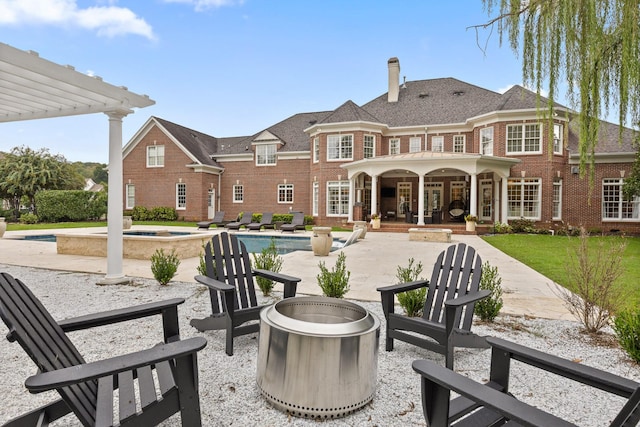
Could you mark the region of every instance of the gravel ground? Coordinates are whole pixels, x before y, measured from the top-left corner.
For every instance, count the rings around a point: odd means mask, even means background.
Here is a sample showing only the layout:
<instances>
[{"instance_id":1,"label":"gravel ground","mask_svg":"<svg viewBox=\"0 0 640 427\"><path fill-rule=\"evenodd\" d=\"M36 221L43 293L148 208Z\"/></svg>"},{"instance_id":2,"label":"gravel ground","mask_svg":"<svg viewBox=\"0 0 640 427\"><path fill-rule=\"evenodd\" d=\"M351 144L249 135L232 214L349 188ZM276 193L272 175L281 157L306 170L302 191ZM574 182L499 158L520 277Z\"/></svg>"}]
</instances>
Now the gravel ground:
<instances>
[{"instance_id":1,"label":"gravel ground","mask_svg":"<svg viewBox=\"0 0 640 427\"><path fill-rule=\"evenodd\" d=\"M379 303L357 302L378 316L382 323L378 362L378 385L374 400L359 411L342 419L317 421L291 417L271 407L261 396L256 385L257 339L256 334L236 338L233 358L224 353L224 331L205 332L209 344L199 355L201 406L204 426L308 426L321 424L331 426L426 426L422 413L419 376L410 367L414 359L431 359L443 365L444 357L398 341L393 352L384 352L384 320ZM116 308L176 297L186 298L186 302L179 308L182 337L201 335L188 324L190 319L206 316L210 311L207 292L195 283L173 282L164 287L149 279L135 279L131 285L109 286L94 285L103 275L63 272L0 264L0 271L7 272L24 281L42 301L56 320ZM499 336L541 350L640 381L640 366L632 362L618 346L610 329L598 343L581 334L579 323L534 318L500 317L494 325L476 324L473 329L479 334ZM513 362L510 390L522 400L551 412L581 426L603 426L609 423L624 403L622 399ZM69 335L88 362L149 347L161 340L161 323L157 317L118 325L100 328L90 331L74 332ZM0 417L0 423L50 401L57 396L53 393L30 395L23 386L26 377L35 374L35 367L17 343L4 341L0 342L0 366L2 371ZM477 380L485 380L488 376L490 351L457 349L455 370ZM79 425L73 417L67 417L53 425L72 426ZM180 425L177 415L162 425L170 426Z\"/></svg>"}]
</instances>

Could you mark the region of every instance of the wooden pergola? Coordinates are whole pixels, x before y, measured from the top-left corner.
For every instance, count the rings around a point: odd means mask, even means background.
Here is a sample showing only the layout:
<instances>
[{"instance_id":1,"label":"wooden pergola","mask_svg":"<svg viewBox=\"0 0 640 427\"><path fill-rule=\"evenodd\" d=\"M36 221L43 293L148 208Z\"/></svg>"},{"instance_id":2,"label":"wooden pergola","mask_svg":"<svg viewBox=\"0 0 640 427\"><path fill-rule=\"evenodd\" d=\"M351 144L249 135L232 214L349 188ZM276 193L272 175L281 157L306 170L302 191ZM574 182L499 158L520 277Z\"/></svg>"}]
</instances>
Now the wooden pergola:
<instances>
[{"instance_id":1,"label":"wooden pergola","mask_svg":"<svg viewBox=\"0 0 640 427\"><path fill-rule=\"evenodd\" d=\"M108 84L98 77L89 76L76 71L71 65L63 66L41 58L36 52L20 50L0 42L0 122L8 122L39 119L98 113L104 113L108 116L109 138L108 227L107 260L107 271L104 283L118 283L126 280L123 271L122 251L123 247L123 232L122 214L123 210L122 171L122 119L133 112L133 108L144 108L156 103L146 95L139 95L129 91L126 87Z\"/></svg>"}]
</instances>

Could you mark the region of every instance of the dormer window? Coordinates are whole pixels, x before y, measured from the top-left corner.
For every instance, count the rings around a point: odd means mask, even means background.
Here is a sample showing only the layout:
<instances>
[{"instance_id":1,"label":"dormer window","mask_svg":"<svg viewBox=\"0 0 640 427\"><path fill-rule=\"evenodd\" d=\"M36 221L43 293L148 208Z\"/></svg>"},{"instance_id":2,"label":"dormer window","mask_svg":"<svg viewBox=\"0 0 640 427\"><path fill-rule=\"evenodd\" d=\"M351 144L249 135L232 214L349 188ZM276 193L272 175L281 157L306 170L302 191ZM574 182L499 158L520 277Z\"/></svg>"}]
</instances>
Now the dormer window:
<instances>
[{"instance_id":1,"label":"dormer window","mask_svg":"<svg viewBox=\"0 0 640 427\"><path fill-rule=\"evenodd\" d=\"M271 165L276 165L276 153L277 149L276 144L262 144L260 145L256 145L256 165L260 166Z\"/></svg>"}]
</instances>

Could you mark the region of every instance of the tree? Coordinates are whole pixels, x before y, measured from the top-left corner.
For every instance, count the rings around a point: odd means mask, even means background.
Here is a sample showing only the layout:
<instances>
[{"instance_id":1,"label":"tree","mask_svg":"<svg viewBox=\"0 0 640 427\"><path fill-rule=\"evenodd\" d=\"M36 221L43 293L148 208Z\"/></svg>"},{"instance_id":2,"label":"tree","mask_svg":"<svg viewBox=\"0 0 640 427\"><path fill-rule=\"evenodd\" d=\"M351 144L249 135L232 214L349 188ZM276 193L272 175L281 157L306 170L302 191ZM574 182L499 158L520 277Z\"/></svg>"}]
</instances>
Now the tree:
<instances>
[{"instance_id":1,"label":"tree","mask_svg":"<svg viewBox=\"0 0 640 427\"><path fill-rule=\"evenodd\" d=\"M103 164L102 164L95 166L93 170L92 178L95 183L102 184L107 184L108 182L108 177L107 166Z\"/></svg>"},{"instance_id":2,"label":"tree","mask_svg":"<svg viewBox=\"0 0 640 427\"><path fill-rule=\"evenodd\" d=\"M599 119L614 108L618 109L621 128L629 123L636 126L640 121L640 11L638 0L483 0L484 7L490 17L497 11L488 23L474 28L491 28L497 26L501 44L506 37L512 49L522 57L523 83L539 92L544 88L548 90L547 119L552 120L554 104L560 84L567 82L567 99L579 113L580 136L579 141L580 171L583 176L588 165L593 178L595 147L598 141Z\"/></svg>"},{"instance_id":3,"label":"tree","mask_svg":"<svg viewBox=\"0 0 640 427\"><path fill-rule=\"evenodd\" d=\"M47 190L83 189L84 185L84 179L70 163L61 155L53 155L45 148L35 151L27 147L15 147L0 160L0 196L10 201L18 217L21 198L26 198L31 205L35 206L35 195L38 191Z\"/></svg>"}]
</instances>

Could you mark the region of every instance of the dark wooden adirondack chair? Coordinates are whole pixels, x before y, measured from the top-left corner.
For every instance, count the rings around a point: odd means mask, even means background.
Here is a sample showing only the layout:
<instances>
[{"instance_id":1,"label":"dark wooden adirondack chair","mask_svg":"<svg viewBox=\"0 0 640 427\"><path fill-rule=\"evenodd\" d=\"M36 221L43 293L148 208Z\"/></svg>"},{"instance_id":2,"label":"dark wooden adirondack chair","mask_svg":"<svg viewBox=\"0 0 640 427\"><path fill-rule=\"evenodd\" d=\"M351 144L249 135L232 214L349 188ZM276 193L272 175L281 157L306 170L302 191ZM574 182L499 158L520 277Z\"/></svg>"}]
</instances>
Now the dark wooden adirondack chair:
<instances>
[{"instance_id":1,"label":"dark wooden adirondack chair","mask_svg":"<svg viewBox=\"0 0 640 427\"><path fill-rule=\"evenodd\" d=\"M492 347L492 356L489 382L482 384L427 360L418 360L413 362L413 369L421 375L423 412L428 425L432 427L465 426L495 426L499 425L547 427L574 426L573 424L518 400L509 391L510 360L515 360L554 374L627 398L628 400L616 417L609 425L613 427L629 427L636 426L640 420L640 384L630 380L598 369L551 355L498 338L488 337L487 340ZM450 401L451 391L461 395Z\"/></svg>"},{"instance_id":2,"label":"dark wooden adirondack chair","mask_svg":"<svg viewBox=\"0 0 640 427\"><path fill-rule=\"evenodd\" d=\"M386 320L386 351L392 351L395 338L441 354L445 355L445 365L453 370L454 347L488 348L485 338L471 333L474 307L476 302L490 295L490 291L479 289L482 267L482 261L475 249L463 243L451 246L440 254L435 263L430 281L424 280L378 288L381 295L383 309ZM428 286L427 296L422 317L410 317L394 313L395 297L397 293ZM425 337L407 333L407 331L417 333Z\"/></svg>"},{"instance_id":3,"label":"dark wooden adirondack chair","mask_svg":"<svg viewBox=\"0 0 640 427\"><path fill-rule=\"evenodd\" d=\"M233 234L224 232L213 237L205 246L205 260L207 276L199 275L195 277L196 281L207 286L209 290L212 310L212 315L202 319L192 319L190 324L200 331L226 329L226 352L229 356L233 355L233 338L239 336L257 332L259 328L259 322L245 323L259 320L259 312L266 305L258 305L254 281L254 276L260 276L284 284L284 298L295 297L297 284L301 279L286 275L265 270L251 268L250 256L244 244Z\"/></svg>"},{"instance_id":4,"label":"dark wooden adirondack chair","mask_svg":"<svg viewBox=\"0 0 640 427\"><path fill-rule=\"evenodd\" d=\"M72 412L84 426L127 426L156 425L179 411L183 426L201 426L198 384L197 352L206 346L206 339L198 337L180 341L176 307L185 300L176 299L106 312L56 322L42 304L24 284L7 273L0 273L0 316L9 329L8 341L17 341L36 364L39 372L26 380L25 386L32 394L55 389L62 398L10 421L4 426L43 426ZM86 362L66 334L68 332L137 319L152 315L161 315L164 328L164 343L149 349L90 363ZM119 423L113 421L115 389L119 392Z\"/></svg>"}]
</instances>

